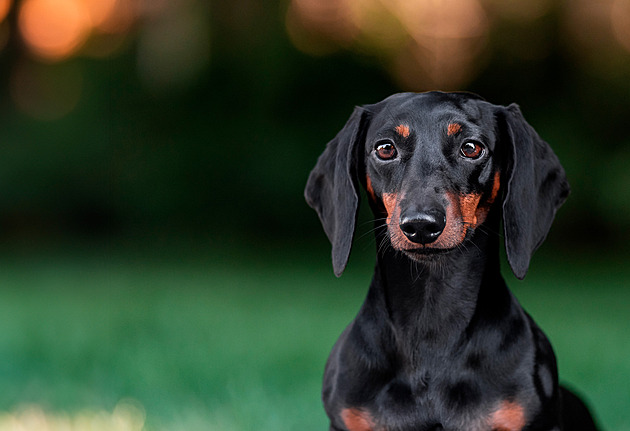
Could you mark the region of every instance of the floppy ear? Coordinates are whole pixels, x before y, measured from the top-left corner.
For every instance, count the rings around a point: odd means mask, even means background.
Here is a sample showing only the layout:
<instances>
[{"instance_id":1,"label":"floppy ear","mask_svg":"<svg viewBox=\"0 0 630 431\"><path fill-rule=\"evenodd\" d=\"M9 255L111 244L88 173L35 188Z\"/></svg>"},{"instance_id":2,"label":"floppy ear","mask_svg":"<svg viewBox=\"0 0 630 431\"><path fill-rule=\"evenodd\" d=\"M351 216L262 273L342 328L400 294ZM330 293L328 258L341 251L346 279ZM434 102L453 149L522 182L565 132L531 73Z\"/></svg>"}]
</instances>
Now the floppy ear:
<instances>
[{"instance_id":1,"label":"floppy ear","mask_svg":"<svg viewBox=\"0 0 630 431\"><path fill-rule=\"evenodd\" d=\"M305 196L307 203L317 212L325 232L332 245L332 258L334 274L338 277L344 272L349 256L353 238L359 200L356 169L358 161L357 144L363 141L368 122L366 111L357 106L348 121L334 139L330 141L311 172L306 185Z\"/></svg>"},{"instance_id":2,"label":"floppy ear","mask_svg":"<svg viewBox=\"0 0 630 431\"><path fill-rule=\"evenodd\" d=\"M536 249L542 244L549 230L556 212L568 196L570 190L565 173L557 157L547 143L541 139L535 131L526 121L517 105L513 104L505 109L506 131L511 144L507 151L510 155L508 159L507 174L509 179L503 205L503 220L506 250L508 261L516 277L523 279L526 275L531 257Z\"/></svg>"}]
</instances>

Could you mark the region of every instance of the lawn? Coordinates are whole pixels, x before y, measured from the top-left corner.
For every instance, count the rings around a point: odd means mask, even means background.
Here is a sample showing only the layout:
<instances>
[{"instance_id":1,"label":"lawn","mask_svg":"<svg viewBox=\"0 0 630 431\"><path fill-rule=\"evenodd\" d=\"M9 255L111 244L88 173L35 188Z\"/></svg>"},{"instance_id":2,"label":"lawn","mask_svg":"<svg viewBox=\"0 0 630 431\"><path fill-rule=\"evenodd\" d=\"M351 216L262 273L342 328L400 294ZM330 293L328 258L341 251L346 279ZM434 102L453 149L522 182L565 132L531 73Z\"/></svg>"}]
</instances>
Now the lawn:
<instances>
[{"instance_id":1,"label":"lawn","mask_svg":"<svg viewBox=\"0 0 630 431\"><path fill-rule=\"evenodd\" d=\"M371 253L357 253L343 278L335 279L328 264L326 248L307 256L299 251L265 248L226 253L172 247L157 251L115 249L50 250L46 252L4 252L0 260L0 430L201 430L242 431L323 430L328 428L319 397L322 369L332 343L358 309L370 279ZM551 338L559 358L561 378L586 395L605 430L630 431L630 269L622 263L628 259L587 261L550 253L537 259L526 282L509 281L522 302Z\"/></svg>"}]
</instances>

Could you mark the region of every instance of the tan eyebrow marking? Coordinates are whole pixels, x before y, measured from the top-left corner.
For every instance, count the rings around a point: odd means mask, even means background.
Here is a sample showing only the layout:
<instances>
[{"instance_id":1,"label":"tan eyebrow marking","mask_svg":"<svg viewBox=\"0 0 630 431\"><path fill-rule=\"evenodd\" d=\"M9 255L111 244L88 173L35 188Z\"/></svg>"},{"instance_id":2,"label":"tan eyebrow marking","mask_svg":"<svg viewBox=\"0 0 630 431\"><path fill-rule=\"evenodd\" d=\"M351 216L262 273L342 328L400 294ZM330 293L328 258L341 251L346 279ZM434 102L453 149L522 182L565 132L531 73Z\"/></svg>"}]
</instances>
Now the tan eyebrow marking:
<instances>
[{"instance_id":1,"label":"tan eyebrow marking","mask_svg":"<svg viewBox=\"0 0 630 431\"><path fill-rule=\"evenodd\" d=\"M400 135L405 138L407 138L410 134L410 130L409 126L402 124L401 124L395 128L395 131Z\"/></svg>"},{"instance_id":2,"label":"tan eyebrow marking","mask_svg":"<svg viewBox=\"0 0 630 431\"><path fill-rule=\"evenodd\" d=\"M457 133L461 130L461 125L456 123L450 123L449 125L448 123L447 134L449 136L451 136Z\"/></svg>"}]
</instances>

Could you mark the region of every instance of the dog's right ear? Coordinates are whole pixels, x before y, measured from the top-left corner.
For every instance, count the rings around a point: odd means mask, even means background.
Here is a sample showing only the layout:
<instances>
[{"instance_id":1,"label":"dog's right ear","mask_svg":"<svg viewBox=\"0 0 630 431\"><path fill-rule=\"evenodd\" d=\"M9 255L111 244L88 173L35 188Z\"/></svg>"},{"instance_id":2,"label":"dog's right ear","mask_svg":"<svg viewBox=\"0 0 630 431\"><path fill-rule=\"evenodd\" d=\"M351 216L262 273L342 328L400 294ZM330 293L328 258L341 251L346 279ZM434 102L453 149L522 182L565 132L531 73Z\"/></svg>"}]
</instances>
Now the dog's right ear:
<instances>
[{"instance_id":1,"label":"dog's right ear","mask_svg":"<svg viewBox=\"0 0 630 431\"><path fill-rule=\"evenodd\" d=\"M362 107L356 107L346 124L333 140L328 143L325 150L319 158L307 181L305 192L306 202L317 212L325 232L332 245L332 260L334 273L338 277L344 272L349 256L353 239L359 201L357 170L359 159L358 145L362 144L369 122L369 114Z\"/></svg>"}]
</instances>

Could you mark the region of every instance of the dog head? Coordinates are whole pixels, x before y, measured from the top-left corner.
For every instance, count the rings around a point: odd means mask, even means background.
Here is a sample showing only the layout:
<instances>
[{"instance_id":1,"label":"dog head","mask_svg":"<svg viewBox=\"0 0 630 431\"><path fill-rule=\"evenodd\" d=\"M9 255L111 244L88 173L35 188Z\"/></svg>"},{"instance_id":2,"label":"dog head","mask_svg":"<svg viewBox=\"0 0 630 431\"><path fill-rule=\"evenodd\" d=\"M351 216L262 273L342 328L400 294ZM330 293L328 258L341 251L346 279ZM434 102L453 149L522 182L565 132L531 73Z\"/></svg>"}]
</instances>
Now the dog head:
<instances>
[{"instance_id":1,"label":"dog head","mask_svg":"<svg viewBox=\"0 0 630 431\"><path fill-rule=\"evenodd\" d=\"M339 277L346 266L352 243L359 201L358 184L365 186L372 209L386 220L387 236L392 246L415 261L450 253L472 237L476 229L486 221L492 208L502 208L505 244L509 264L518 279L525 276L533 253L546 237L556 211L568 195L569 188L564 171L552 150L527 123L516 105L505 107L491 104L472 94L431 92L396 94L376 104L357 107L344 127L327 146L310 175L305 192L306 200L317 212L331 244L334 273Z\"/></svg>"}]
</instances>

